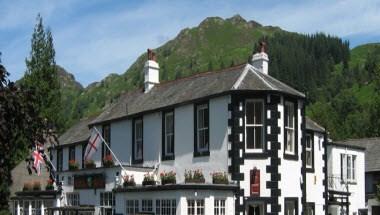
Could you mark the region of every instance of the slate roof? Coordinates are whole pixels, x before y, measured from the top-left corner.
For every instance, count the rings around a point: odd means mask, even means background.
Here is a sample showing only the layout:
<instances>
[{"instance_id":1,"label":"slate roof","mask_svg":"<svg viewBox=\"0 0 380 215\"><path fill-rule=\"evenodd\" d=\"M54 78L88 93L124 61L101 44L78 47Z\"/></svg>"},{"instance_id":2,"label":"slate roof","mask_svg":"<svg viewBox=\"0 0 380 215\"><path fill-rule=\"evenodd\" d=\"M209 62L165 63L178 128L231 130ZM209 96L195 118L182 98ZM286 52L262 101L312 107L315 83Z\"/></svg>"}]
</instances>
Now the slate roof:
<instances>
[{"instance_id":1,"label":"slate roof","mask_svg":"<svg viewBox=\"0 0 380 215\"><path fill-rule=\"evenodd\" d=\"M192 76L171 81L164 82L153 87L147 94L141 89L126 93L120 97L118 101L113 104L97 117L90 125L100 124L100 123L126 117L144 112L152 111L169 106L188 103L210 96L214 96L240 90L265 91L273 91L288 94L297 97L305 98L304 94L275 79L268 75L262 73L249 64L243 64L216 72L210 72L200 73Z\"/></svg>"},{"instance_id":2,"label":"slate roof","mask_svg":"<svg viewBox=\"0 0 380 215\"><path fill-rule=\"evenodd\" d=\"M364 147L365 149L365 171L367 172L380 171L380 161L379 157L380 153L380 137L376 137L378 138L371 138L355 139L351 139L343 141L337 141L333 143L357 147Z\"/></svg>"},{"instance_id":3,"label":"slate roof","mask_svg":"<svg viewBox=\"0 0 380 215\"><path fill-rule=\"evenodd\" d=\"M90 122L96 118L96 116L92 117L84 118L82 119L77 123L73 126L69 128L66 132L59 137L59 145L64 145L77 143L86 142L90 135L90 131L88 125Z\"/></svg>"},{"instance_id":4,"label":"slate roof","mask_svg":"<svg viewBox=\"0 0 380 215\"><path fill-rule=\"evenodd\" d=\"M325 131L325 129L314 121L307 117L306 118L306 129L309 130L315 131L317 132L324 133Z\"/></svg>"}]
</instances>

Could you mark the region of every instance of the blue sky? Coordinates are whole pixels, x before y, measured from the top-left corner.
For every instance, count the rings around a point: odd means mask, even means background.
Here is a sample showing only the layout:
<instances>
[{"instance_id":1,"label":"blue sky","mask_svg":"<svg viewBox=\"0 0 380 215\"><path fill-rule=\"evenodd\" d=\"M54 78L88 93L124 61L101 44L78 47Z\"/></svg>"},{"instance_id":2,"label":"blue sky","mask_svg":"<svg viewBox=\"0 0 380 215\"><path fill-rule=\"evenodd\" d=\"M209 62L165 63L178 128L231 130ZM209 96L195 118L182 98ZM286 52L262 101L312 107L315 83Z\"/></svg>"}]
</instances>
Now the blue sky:
<instances>
[{"instance_id":1,"label":"blue sky","mask_svg":"<svg viewBox=\"0 0 380 215\"><path fill-rule=\"evenodd\" d=\"M225 18L238 14L248 20L254 20L264 25L278 26L285 30L304 33L324 32L339 36L350 41L352 47L361 44L371 42L380 42L380 1L364 0L342 0L338 1L328 0L313 1L303 0L246 1L242 0L188 1L109 1L103 0L81 1L67 0L63 1L43 0L36 0L6 1L0 0L0 50L2 54L2 62L11 74L11 79L16 80L23 76L25 69L25 59L30 53L30 41L34 26L37 13L41 13L45 25L50 27L53 35L56 52L56 62L75 75L76 79L85 86L92 82L101 80L111 73L123 73L138 56L148 48L155 48L163 44L177 35L182 28L196 26L205 18L211 16L219 16Z\"/></svg>"}]
</instances>

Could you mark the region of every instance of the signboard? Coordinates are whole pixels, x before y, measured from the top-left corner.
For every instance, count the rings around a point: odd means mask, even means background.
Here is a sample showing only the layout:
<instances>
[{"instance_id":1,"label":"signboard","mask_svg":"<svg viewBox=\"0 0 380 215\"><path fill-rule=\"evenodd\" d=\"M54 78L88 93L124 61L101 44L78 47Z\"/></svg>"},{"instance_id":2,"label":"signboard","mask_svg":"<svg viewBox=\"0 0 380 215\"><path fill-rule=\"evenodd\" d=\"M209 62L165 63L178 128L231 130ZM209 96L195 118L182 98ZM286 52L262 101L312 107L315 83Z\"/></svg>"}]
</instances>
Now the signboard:
<instances>
[{"instance_id":1,"label":"signboard","mask_svg":"<svg viewBox=\"0 0 380 215\"><path fill-rule=\"evenodd\" d=\"M250 186L251 196L260 196L260 170L259 170L255 168L254 169L250 171Z\"/></svg>"},{"instance_id":2,"label":"signboard","mask_svg":"<svg viewBox=\"0 0 380 215\"><path fill-rule=\"evenodd\" d=\"M102 174L93 174L89 175L75 175L74 178L74 189L92 189L105 188L105 176Z\"/></svg>"}]
</instances>

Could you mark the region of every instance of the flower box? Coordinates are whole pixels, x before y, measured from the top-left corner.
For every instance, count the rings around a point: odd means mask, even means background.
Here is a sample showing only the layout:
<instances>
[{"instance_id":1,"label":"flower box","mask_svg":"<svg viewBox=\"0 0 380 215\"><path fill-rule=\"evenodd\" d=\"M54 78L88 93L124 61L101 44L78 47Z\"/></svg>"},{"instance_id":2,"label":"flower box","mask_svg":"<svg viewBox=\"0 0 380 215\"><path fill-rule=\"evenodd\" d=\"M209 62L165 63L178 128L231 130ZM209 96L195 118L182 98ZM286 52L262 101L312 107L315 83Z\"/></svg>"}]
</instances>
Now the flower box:
<instances>
[{"instance_id":1,"label":"flower box","mask_svg":"<svg viewBox=\"0 0 380 215\"><path fill-rule=\"evenodd\" d=\"M89 169L96 168L96 165L94 161L92 160L85 160L85 168Z\"/></svg>"},{"instance_id":2,"label":"flower box","mask_svg":"<svg viewBox=\"0 0 380 215\"><path fill-rule=\"evenodd\" d=\"M161 183L162 185L171 184L176 184L176 173L173 171L169 171L171 172L162 172L160 175Z\"/></svg>"},{"instance_id":3,"label":"flower box","mask_svg":"<svg viewBox=\"0 0 380 215\"><path fill-rule=\"evenodd\" d=\"M185 183L205 183L205 179L203 174L201 170L193 170L195 171L188 170L190 171L185 170Z\"/></svg>"},{"instance_id":4,"label":"flower box","mask_svg":"<svg viewBox=\"0 0 380 215\"><path fill-rule=\"evenodd\" d=\"M22 190L25 191L32 191L33 189L33 183L31 182L25 182Z\"/></svg>"},{"instance_id":5,"label":"flower box","mask_svg":"<svg viewBox=\"0 0 380 215\"><path fill-rule=\"evenodd\" d=\"M54 190L54 185L53 180L49 179L47 182L46 187L45 185L45 190Z\"/></svg>"},{"instance_id":6,"label":"flower box","mask_svg":"<svg viewBox=\"0 0 380 215\"><path fill-rule=\"evenodd\" d=\"M215 172L211 174L212 176L212 180L213 184L227 184L229 183L227 174L224 172Z\"/></svg>"},{"instance_id":7,"label":"flower box","mask_svg":"<svg viewBox=\"0 0 380 215\"><path fill-rule=\"evenodd\" d=\"M135 179L134 181L134 176L132 175L127 175L123 177L123 182L124 180L123 185L125 187L129 187L136 186Z\"/></svg>"},{"instance_id":8,"label":"flower box","mask_svg":"<svg viewBox=\"0 0 380 215\"><path fill-rule=\"evenodd\" d=\"M33 191L40 191L41 189L41 183L39 181L35 181L32 183L33 187Z\"/></svg>"},{"instance_id":9,"label":"flower box","mask_svg":"<svg viewBox=\"0 0 380 215\"><path fill-rule=\"evenodd\" d=\"M78 162L77 162L74 160L69 160L69 170L78 170L79 169L79 165Z\"/></svg>"},{"instance_id":10,"label":"flower box","mask_svg":"<svg viewBox=\"0 0 380 215\"><path fill-rule=\"evenodd\" d=\"M143 186L150 185L156 185L156 180L155 182L153 174L150 174L148 173L144 175L144 178L142 184Z\"/></svg>"},{"instance_id":11,"label":"flower box","mask_svg":"<svg viewBox=\"0 0 380 215\"><path fill-rule=\"evenodd\" d=\"M103 166L106 167L112 167L114 166L114 162L112 156L113 155L106 155L103 159Z\"/></svg>"}]
</instances>

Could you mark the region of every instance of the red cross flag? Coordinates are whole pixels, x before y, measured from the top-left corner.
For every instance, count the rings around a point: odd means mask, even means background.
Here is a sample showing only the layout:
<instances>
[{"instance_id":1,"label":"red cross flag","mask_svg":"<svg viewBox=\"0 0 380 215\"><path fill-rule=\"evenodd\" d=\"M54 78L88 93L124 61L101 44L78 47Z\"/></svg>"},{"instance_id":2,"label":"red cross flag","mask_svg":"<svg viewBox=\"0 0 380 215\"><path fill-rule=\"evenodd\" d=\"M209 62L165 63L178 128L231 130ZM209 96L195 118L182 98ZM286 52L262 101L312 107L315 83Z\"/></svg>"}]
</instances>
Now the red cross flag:
<instances>
[{"instance_id":1,"label":"red cross flag","mask_svg":"<svg viewBox=\"0 0 380 215\"><path fill-rule=\"evenodd\" d=\"M44 161L43 158L41 154L38 150L34 150L36 151L33 151L33 157L34 161L33 166L36 171L39 176L41 171L40 172L41 167L40 169L41 163L45 162Z\"/></svg>"},{"instance_id":2,"label":"red cross flag","mask_svg":"<svg viewBox=\"0 0 380 215\"><path fill-rule=\"evenodd\" d=\"M93 129L88 143L85 152L85 160L86 160L90 159L93 154L97 151L99 146L102 142L102 139L100 134L94 129Z\"/></svg>"}]
</instances>

